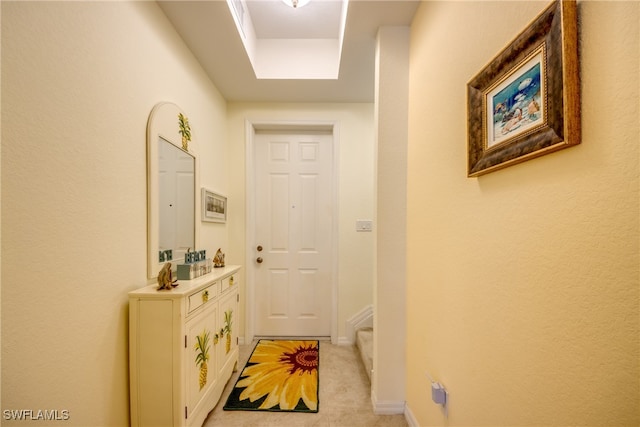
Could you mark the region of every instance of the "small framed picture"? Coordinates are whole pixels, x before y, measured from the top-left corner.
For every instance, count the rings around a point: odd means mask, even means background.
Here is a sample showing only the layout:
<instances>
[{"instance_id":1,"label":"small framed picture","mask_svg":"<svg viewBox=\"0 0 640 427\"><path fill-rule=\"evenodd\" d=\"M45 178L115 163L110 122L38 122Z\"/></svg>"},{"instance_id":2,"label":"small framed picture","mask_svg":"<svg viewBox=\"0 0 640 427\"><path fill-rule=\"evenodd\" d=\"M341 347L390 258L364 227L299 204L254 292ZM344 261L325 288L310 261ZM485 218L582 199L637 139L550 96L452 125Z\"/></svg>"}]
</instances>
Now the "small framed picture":
<instances>
[{"instance_id":1,"label":"small framed picture","mask_svg":"<svg viewBox=\"0 0 640 427\"><path fill-rule=\"evenodd\" d=\"M202 207L202 221L224 223L226 222L227 214L227 198L219 194L213 192L205 188L202 188L202 195L201 199Z\"/></svg>"}]
</instances>

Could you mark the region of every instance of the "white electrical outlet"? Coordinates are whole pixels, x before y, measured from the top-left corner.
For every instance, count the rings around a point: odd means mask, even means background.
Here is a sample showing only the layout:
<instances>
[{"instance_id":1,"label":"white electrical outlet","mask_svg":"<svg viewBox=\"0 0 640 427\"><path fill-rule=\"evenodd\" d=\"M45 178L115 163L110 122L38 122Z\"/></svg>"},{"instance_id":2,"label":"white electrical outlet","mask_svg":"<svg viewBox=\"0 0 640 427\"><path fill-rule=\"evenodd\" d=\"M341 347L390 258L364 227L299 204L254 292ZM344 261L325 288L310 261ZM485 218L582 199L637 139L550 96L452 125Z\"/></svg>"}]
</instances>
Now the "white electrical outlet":
<instances>
[{"instance_id":1,"label":"white electrical outlet","mask_svg":"<svg viewBox=\"0 0 640 427\"><path fill-rule=\"evenodd\" d=\"M444 387L439 383L435 382L436 383L431 383L432 394L432 398L433 402L437 404L444 405L446 404L446 391Z\"/></svg>"},{"instance_id":2,"label":"white electrical outlet","mask_svg":"<svg viewBox=\"0 0 640 427\"><path fill-rule=\"evenodd\" d=\"M434 381L430 374L426 371L425 374L430 381L431 389L431 396L434 403L441 405L444 407L446 406L447 396L447 391L441 383Z\"/></svg>"}]
</instances>

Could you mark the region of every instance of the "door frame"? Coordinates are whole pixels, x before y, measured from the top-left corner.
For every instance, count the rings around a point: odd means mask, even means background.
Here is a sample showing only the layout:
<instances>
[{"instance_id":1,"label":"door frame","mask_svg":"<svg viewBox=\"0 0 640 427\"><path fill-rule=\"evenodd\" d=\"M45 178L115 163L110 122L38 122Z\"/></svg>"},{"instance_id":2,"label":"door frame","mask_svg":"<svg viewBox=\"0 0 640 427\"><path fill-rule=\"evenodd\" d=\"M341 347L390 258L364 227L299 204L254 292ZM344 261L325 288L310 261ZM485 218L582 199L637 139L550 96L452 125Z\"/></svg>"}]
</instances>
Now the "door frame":
<instances>
[{"instance_id":1,"label":"door frame","mask_svg":"<svg viewBox=\"0 0 640 427\"><path fill-rule=\"evenodd\" d=\"M331 342L335 344L338 342L338 271L339 265L338 250L339 246L338 242L338 211L339 143L339 123L335 121L311 121L254 120L247 119L245 123L245 204L246 208L245 223L245 266L246 293L245 306L245 342L251 342L255 336L255 303L254 250L257 244L254 240L255 232L255 166L254 162L255 138L256 132L263 130L289 132L293 131L302 133L307 132L330 132L332 139L332 172L331 181L332 217L331 290Z\"/></svg>"}]
</instances>

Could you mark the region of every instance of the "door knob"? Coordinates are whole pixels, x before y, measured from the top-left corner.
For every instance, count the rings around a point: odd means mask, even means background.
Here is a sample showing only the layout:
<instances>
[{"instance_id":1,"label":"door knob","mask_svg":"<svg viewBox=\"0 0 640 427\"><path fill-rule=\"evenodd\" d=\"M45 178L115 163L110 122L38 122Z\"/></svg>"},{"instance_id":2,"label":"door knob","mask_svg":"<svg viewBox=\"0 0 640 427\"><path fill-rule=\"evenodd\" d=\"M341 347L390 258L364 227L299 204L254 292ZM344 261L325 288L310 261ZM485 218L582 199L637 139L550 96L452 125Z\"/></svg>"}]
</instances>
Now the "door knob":
<instances>
[{"instance_id":1,"label":"door knob","mask_svg":"<svg viewBox=\"0 0 640 427\"><path fill-rule=\"evenodd\" d=\"M256 260L257 263L260 264L263 262L263 258L262 257L258 257Z\"/></svg>"},{"instance_id":2,"label":"door knob","mask_svg":"<svg viewBox=\"0 0 640 427\"><path fill-rule=\"evenodd\" d=\"M256 249L257 249L258 252L261 252L263 249L264 248L260 245L258 245Z\"/></svg>"}]
</instances>

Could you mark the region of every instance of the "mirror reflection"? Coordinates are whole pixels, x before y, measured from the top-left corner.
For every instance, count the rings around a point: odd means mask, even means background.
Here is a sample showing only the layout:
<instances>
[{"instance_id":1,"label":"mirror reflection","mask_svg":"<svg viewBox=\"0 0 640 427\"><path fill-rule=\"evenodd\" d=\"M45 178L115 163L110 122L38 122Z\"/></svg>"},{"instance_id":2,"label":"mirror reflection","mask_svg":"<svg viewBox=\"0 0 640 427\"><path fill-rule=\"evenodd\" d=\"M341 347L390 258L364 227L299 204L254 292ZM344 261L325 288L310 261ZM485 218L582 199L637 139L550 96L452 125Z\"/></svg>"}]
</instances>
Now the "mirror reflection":
<instances>
[{"instance_id":1,"label":"mirror reflection","mask_svg":"<svg viewBox=\"0 0 640 427\"><path fill-rule=\"evenodd\" d=\"M173 268L184 261L184 255L188 249L195 250L199 242L198 230L199 230L198 212L195 207L199 194L195 191L199 187L197 145L183 147L182 137L187 130L191 137L187 121L187 117L176 104L168 102L160 102L153 107L147 125L147 278L153 280L168 261L172 262Z\"/></svg>"},{"instance_id":2,"label":"mirror reflection","mask_svg":"<svg viewBox=\"0 0 640 427\"><path fill-rule=\"evenodd\" d=\"M159 136L158 141L158 218L159 222L158 247L158 262L162 262L184 258L184 254L190 249L195 250L195 159L192 155Z\"/></svg>"}]
</instances>

